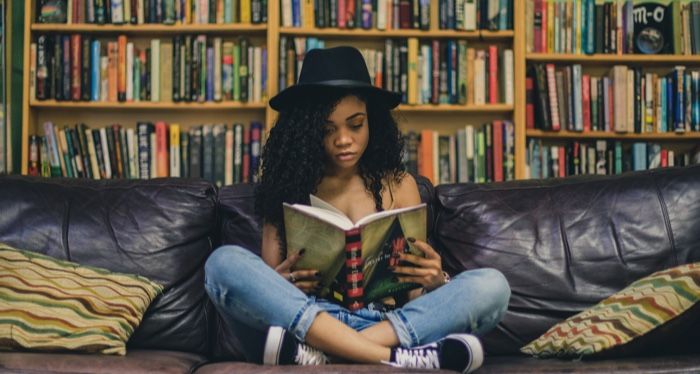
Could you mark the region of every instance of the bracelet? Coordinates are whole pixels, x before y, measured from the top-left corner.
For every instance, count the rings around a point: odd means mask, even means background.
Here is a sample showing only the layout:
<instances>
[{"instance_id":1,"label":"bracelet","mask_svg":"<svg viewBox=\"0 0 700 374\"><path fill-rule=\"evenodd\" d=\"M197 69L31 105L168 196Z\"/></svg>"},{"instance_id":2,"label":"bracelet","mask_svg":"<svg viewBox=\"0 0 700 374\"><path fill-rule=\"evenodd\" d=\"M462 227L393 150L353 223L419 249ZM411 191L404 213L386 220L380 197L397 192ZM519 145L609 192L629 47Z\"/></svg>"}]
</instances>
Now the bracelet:
<instances>
[{"instance_id":1,"label":"bracelet","mask_svg":"<svg viewBox=\"0 0 700 374\"><path fill-rule=\"evenodd\" d=\"M451 277L450 276L447 272L443 270L442 272L444 277L444 281L443 286L451 281Z\"/></svg>"}]
</instances>

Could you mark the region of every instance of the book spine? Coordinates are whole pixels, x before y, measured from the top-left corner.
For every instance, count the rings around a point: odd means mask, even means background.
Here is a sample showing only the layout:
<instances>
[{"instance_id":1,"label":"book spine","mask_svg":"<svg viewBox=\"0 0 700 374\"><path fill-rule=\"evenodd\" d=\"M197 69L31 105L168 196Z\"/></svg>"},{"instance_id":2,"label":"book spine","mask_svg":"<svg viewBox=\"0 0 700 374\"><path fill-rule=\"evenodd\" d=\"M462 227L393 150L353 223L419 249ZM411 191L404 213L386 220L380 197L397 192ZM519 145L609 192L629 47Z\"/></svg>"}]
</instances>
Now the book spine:
<instances>
[{"instance_id":1,"label":"book spine","mask_svg":"<svg viewBox=\"0 0 700 374\"><path fill-rule=\"evenodd\" d=\"M346 278L344 304L351 311L359 310L364 307L363 297L364 293L363 271L362 273L363 263L361 249L361 237L359 229L354 229L345 232L345 240L345 274Z\"/></svg>"}]
</instances>

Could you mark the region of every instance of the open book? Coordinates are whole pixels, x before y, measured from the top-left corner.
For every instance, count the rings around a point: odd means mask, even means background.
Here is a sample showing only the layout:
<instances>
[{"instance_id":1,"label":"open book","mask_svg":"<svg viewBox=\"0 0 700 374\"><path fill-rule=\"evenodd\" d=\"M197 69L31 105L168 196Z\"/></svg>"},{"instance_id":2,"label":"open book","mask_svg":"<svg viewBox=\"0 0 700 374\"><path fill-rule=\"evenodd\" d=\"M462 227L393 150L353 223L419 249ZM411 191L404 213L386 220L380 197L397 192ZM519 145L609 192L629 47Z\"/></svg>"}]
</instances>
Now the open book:
<instances>
[{"instance_id":1,"label":"open book","mask_svg":"<svg viewBox=\"0 0 700 374\"><path fill-rule=\"evenodd\" d=\"M399 265L398 254L409 252L422 257L422 253L405 238L412 237L421 240L426 240L427 230L427 209L425 204L410 207L378 212L366 216L354 223L343 213L331 205L311 194L311 205L293 204L283 204L284 220L288 255L295 253L303 248L307 249L304 256L295 264L295 269L317 269L321 274L321 297L336 301L352 310L358 309L370 302L418 287L418 284L393 282L394 274L388 267Z\"/></svg>"}]
</instances>

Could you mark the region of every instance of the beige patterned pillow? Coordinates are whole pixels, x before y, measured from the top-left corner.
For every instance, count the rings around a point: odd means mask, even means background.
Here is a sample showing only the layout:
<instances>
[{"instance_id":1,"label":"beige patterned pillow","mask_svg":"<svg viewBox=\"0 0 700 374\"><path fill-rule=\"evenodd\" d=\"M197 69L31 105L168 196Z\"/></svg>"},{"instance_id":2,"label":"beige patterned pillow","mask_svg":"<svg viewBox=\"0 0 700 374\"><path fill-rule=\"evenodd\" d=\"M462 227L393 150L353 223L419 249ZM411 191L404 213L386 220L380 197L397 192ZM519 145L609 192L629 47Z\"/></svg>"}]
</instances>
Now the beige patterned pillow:
<instances>
[{"instance_id":1,"label":"beige patterned pillow","mask_svg":"<svg viewBox=\"0 0 700 374\"><path fill-rule=\"evenodd\" d=\"M156 296L162 292L161 286L143 277L132 275L113 273L102 269L59 260L33 252L19 250L0 243L0 349L11 350L68 351L97 352L107 354L126 355L126 342L139 324L145 311Z\"/></svg>"},{"instance_id":2,"label":"beige patterned pillow","mask_svg":"<svg viewBox=\"0 0 700 374\"><path fill-rule=\"evenodd\" d=\"M679 321L696 322L700 317L700 308L695 307L700 299L700 261L657 272L634 282L626 288L602 301L598 304L554 326L536 340L521 348L521 352L540 357L577 357L614 351L625 351L632 354L630 346L644 347L644 340L656 330L662 332L654 338L669 341L672 332L660 328L676 322L674 332L682 334L683 325Z\"/></svg>"}]
</instances>

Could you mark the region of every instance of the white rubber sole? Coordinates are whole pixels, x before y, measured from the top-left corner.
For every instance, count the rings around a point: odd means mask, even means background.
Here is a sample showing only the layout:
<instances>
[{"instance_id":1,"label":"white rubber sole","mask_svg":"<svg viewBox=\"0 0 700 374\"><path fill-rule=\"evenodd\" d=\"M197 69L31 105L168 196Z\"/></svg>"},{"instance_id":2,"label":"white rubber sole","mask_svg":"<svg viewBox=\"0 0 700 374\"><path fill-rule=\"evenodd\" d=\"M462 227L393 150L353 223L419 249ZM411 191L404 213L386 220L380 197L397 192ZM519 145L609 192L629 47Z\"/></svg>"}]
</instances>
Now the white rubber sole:
<instances>
[{"instance_id":1,"label":"white rubber sole","mask_svg":"<svg viewBox=\"0 0 700 374\"><path fill-rule=\"evenodd\" d=\"M268 365L279 365L279 359L280 353L282 346L282 340L286 331L281 327L273 326L269 328L264 348L263 359L263 364Z\"/></svg>"},{"instance_id":2,"label":"white rubber sole","mask_svg":"<svg viewBox=\"0 0 700 374\"><path fill-rule=\"evenodd\" d=\"M479 340L476 336L468 334L453 334L448 336L448 338L456 339L462 341L470 352L471 356L470 364L461 372L464 374L470 373L478 369L482 366L484 359L484 355L483 348Z\"/></svg>"}]
</instances>

